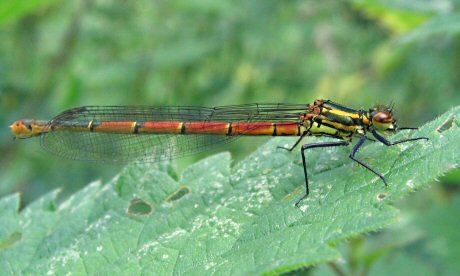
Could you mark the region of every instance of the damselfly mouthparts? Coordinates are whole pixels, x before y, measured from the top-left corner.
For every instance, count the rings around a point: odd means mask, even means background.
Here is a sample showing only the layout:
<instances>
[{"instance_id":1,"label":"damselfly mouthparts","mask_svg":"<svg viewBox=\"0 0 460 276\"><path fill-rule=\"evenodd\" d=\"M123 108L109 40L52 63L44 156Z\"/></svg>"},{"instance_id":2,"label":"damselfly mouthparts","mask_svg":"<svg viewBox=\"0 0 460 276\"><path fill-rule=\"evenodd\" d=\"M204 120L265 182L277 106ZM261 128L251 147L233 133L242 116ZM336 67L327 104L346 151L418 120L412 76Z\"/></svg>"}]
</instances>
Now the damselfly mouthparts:
<instances>
[{"instance_id":1,"label":"damselfly mouthparts","mask_svg":"<svg viewBox=\"0 0 460 276\"><path fill-rule=\"evenodd\" d=\"M242 135L300 136L291 148L282 148L292 151L305 136L326 136L338 139L339 141L305 144L301 148L306 190L304 195L296 202L296 206L309 195L309 189L305 151L310 148L344 146L350 146L353 136L360 139L351 151L350 158L376 175L387 185L386 179L370 166L357 158L356 154L370 135L385 145L390 146L405 142L428 139L424 137L411 138L390 142L381 133L417 128L402 128L397 126L391 107L378 105L368 110L354 110L328 100L317 100L312 104L251 104L216 107L212 108L179 106L173 107L86 106L71 109L63 112L50 121L29 119L17 121L10 126L16 138L41 137L41 145L48 151L65 158L83 160L100 160L114 162L158 161L176 158L205 150L213 146L229 142Z\"/></svg>"}]
</instances>

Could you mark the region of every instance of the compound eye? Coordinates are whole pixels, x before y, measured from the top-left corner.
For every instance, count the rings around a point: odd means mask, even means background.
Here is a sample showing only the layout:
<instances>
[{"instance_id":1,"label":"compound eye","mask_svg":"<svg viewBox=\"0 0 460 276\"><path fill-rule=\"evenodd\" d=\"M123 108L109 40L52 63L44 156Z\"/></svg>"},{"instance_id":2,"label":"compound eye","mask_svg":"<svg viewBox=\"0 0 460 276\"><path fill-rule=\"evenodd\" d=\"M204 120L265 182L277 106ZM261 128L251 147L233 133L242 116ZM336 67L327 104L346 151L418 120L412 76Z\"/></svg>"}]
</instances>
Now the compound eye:
<instances>
[{"instance_id":1,"label":"compound eye","mask_svg":"<svg viewBox=\"0 0 460 276\"><path fill-rule=\"evenodd\" d=\"M373 122L379 124L385 124L392 123L393 119L392 114L388 112L377 112L373 117Z\"/></svg>"}]
</instances>

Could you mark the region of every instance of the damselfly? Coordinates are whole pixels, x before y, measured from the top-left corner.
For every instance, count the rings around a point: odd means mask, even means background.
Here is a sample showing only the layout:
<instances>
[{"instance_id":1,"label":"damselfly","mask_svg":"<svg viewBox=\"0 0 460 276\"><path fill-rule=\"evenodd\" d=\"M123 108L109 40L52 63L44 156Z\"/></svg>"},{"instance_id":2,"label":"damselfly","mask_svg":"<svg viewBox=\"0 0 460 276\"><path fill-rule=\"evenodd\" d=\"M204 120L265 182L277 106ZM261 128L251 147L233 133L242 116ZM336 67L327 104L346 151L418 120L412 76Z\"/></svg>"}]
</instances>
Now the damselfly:
<instances>
[{"instance_id":1,"label":"damselfly","mask_svg":"<svg viewBox=\"0 0 460 276\"><path fill-rule=\"evenodd\" d=\"M16 138L41 137L41 145L48 151L65 158L81 160L100 160L114 162L159 161L171 159L199 152L214 146L232 141L242 135L299 136L298 140L289 148L281 148L292 151L305 136L326 136L338 139L338 141L304 144L301 149L306 192L296 203L296 206L309 195L309 187L305 151L312 148L346 146L351 144L352 138L358 137L359 141L354 146L349 157L353 160L379 177L387 185L386 178L369 165L358 159L356 155L370 135L385 145L390 146L405 142L428 139L424 137L411 138L390 142L381 133L415 128L404 128L398 127L391 107L378 105L368 110L355 110L327 100L317 100L312 104L251 104L216 107L212 108L179 106L175 107L88 106L74 108L63 112L50 121L28 119L17 121L10 126Z\"/></svg>"}]
</instances>

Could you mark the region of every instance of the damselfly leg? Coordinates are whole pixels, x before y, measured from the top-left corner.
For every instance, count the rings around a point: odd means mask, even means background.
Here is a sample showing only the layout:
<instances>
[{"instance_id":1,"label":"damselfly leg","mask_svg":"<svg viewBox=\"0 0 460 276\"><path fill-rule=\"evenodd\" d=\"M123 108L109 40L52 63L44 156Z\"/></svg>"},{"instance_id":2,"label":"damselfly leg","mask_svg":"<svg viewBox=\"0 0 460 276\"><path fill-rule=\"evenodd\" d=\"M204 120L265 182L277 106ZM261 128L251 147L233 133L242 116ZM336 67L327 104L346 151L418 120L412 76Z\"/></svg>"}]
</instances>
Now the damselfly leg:
<instances>
[{"instance_id":1,"label":"damselfly leg","mask_svg":"<svg viewBox=\"0 0 460 276\"><path fill-rule=\"evenodd\" d=\"M277 146L277 148L282 149L289 151L291 151L297 147L297 146L300 142L308 133L307 131L303 132L302 134L293 145L289 148L281 146Z\"/></svg>"},{"instance_id":2,"label":"damselfly leg","mask_svg":"<svg viewBox=\"0 0 460 276\"><path fill-rule=\"evenodd\" d=\"M379 177L384 183L386 187L387 185L387 184L386 180L383 175L382 175L379 173L369 165L363 162L355 157L356 154L363 145L368 138L366 136L362 136L362 137L359 142L355 145L349 157L354 161L356 162L370 171Z\"/></svg>"},{"instance_id":3,"label":"damselfly leg","mask_svg":"<svg viewBox=\"0 0 460 276\"><path fill-rule=\"evenodd\" d=\"M388 140L384 137L380 135L377 131L373 130L372 129L372 133L375 138L387 146L391 146L402 143L407 142L419 140L429 140L429 138L425 137L407 138L392 142Z\"/></svg>"},{"instance_id":4,"label":"damselfly leg","mask_svg":"<svg viewBox=\"0 0 460 276\"><path fill-rule=\"evenodd\" d=\"M306 191L304 195L294 204L297 208L301 202L308 196L309 192L309 185L308 180L307 167L305 155L305 150L312 148L319 148L330 147L341 146L345 146L349 145L349 141L338 141L334 142L328 142L318 143L304 144L301 149L301 153L302 157L304 174L305 178Z\"/></svg>"},{"instance_id":5,"label":"damselfly leg","mask_svg":"<svg viewBox=\"0 0 460 276\"><path fill-rule=\"evenodd\" d=\"M331 142L321 143L307 144L303 145L301 151L304 171L306 188L306 192L295 204L296 208L307 197L309 193L309 189L307 169L306 160L304 151L309 148L326 147L341 146L345 146L349 145L349 141L339 141L337 142ZM389 186L384 176L378 172L373 168L369 165L365 163L360 160L355 156L369 138L364 135L354 147L349 157L354 161L376 175L384 182L385 186ZM389 141L379 134L373 129L372 133L377 140L381 142L387 146L390 146L406 142L421 140L429 140L425 137L409 138L400 140L393 142Z\"/></svg>"}]
</instances>

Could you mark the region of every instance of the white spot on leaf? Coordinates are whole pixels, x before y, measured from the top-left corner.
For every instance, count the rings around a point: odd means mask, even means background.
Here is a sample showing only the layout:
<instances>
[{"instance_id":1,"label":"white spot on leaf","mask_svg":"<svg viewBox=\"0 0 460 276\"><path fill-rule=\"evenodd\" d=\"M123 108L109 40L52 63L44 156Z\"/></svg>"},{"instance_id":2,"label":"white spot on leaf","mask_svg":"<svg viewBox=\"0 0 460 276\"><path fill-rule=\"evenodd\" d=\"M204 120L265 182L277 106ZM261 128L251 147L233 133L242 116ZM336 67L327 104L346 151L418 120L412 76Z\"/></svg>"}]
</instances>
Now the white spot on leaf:
<instances>
[{"instance_id":1,"label":"white spot on leaf","mask_svg":"<svg viewBox=\"0 0 460 276\"><path fill-rule=\"evenodd\" d=\"M413 179L409 179L406 183L406 187L407 186L412 189L415 187Z\"/></svg>"}]
</instances>

